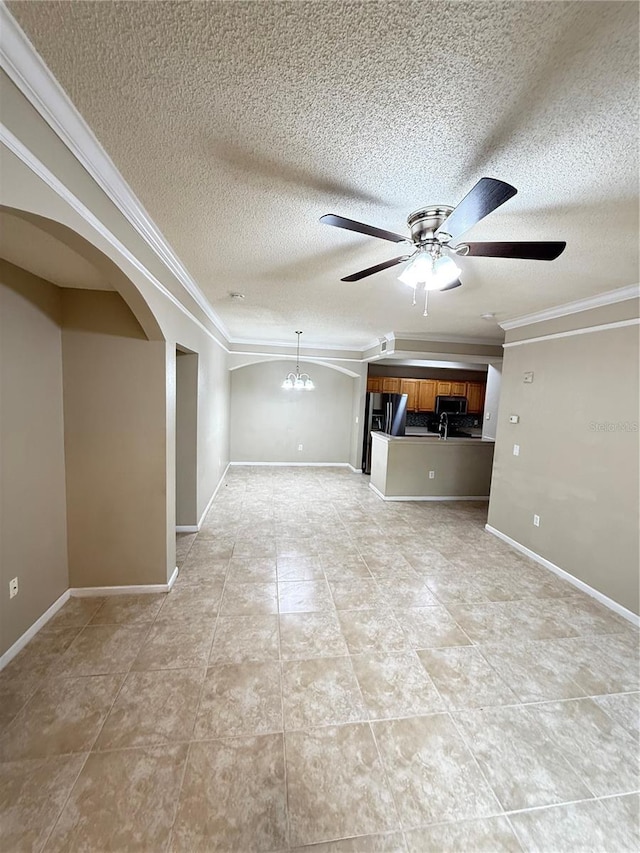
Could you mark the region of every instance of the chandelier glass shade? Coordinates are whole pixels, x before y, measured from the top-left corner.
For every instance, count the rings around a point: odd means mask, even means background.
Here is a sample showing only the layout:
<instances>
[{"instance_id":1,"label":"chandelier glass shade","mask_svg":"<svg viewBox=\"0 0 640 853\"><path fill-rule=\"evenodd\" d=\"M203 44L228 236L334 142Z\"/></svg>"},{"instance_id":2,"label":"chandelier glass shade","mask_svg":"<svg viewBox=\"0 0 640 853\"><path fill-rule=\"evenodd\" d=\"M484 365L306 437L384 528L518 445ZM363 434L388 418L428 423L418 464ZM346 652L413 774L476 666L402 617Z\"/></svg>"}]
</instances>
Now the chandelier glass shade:
<instances>
[{"instance_id":1,"label":"chandelier glass shade","mask_svg":"<svg viewBox=\"0 0 640 853\"><path fill-rule=\"evenodd\" d=\"M300 339L301 331L296 331L297 341L296 373L290 372L283 382L281 387L286 390L314 390L315 386L308 373L301 373L299 365Z\"/></svg>"}]
</instances>

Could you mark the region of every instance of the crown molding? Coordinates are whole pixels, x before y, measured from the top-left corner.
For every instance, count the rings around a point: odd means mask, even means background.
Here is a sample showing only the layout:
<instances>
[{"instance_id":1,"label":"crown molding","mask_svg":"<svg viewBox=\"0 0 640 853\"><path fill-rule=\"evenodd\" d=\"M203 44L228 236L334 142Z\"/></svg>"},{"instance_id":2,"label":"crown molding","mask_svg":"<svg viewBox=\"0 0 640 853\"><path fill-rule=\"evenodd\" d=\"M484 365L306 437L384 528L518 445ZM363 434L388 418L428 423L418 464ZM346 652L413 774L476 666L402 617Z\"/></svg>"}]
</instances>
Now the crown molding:
<instances>
[{"instance_id":1,"label":"crown molding","mask_svg":"<svg viewBox=\"0 0 640 853\"><path fill-rule=\"evenodd\" d=\"M636 284L599 294L572 302L559 305L548 309L514 318L500 323L501 328L507 331L525 326L558 318L600 307L640 297L640 285Z\"/></svg>"},{"instance_id":2,"label":"crown molding","mask_svg":"<svg viewBox=\"0 0 640 853\"><path fill-rule=\"evenodd\" d=\"M111 200L170 272L181 284L224 338L228 340L229 334L225 325L131 189L88 125L17 23L4 3L0 0L0 26L2 33L0 48L0 65L12 81Z\"/></svg>"},{"instance_id":3,"label":"crown molding","mask_svg":"<svg viewBox=\"0 0 640 853\"><path fill-rule=\"evenodd\" d=\"M501 346L503 341L489 338L458 335L426 335L419 333L412 333L394 332L390 334L396 342L399 340L422 341L426 342L462 344L471 344L487 346Z\"/></svg>"}]
</instances>

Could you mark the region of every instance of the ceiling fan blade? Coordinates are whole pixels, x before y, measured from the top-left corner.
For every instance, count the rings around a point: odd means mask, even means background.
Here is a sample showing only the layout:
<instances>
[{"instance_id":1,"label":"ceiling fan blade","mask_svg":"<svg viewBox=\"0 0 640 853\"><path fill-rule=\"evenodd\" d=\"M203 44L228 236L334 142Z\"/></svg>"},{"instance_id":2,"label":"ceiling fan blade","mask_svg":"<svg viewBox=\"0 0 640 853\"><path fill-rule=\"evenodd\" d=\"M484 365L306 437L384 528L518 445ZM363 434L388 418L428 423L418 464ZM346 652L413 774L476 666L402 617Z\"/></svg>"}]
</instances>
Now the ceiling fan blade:
<instances>
[{"instance_id":1,"label":"ceiling fan blade","mask_svg":"<svg viewBox=\"0 0 640 853\"><path fill-rule=\"evenodd\" d=\"M508 200L517 193L516 188L498 179L482 177L457 206L437 231L447 233L454 239L468 230L475 224Z\"/></svg>"},{"instance_id":2,"label":"ceiling fan blade","mask_svg":"<svg viewBox=\"0 0 640 853\"><path fill-rule=\"evenodd\" d=\"M412 255L408 255L395 258L365 269L346 277L342 278L341 281L346 282L354 282L403 262L408 260Z\"/></svg>"},{"instance_id":3,"label":"ceiling fan blade","mask_svg":"<svg viewBox=\"0 0 640 853\"><path fill-rule=\"evenodd\" d=\"M393 242L408 242L410 238L386 230L375 227L333 214L325 214L320 219L321 223L361 233Z\"/></svg>"},{"instance_id":4,"label":"ceiling fan blade","mask_svg":"<svg viewBox=\"0 0 640 853\"><path fill-rule=\"evenodd\" d=\"M487 242L467 243L463 244L469 247L468 256L497 257L520 259L530 259L551 261L557 258L564 250L567 242L562 241L550 242Z\"/></svg>"},{"instance_id":5,"label":"ceiling fan blade","mask_svg":"<svg viewBox=\"0 0 640 853\"><path fill-rule=\"evenodd\" d=\"M462 282L458 279L455 280L455 281L441 289L437 292L442 292L450 290L458 287L462 285Z\"/></svg>"}]
</instances>

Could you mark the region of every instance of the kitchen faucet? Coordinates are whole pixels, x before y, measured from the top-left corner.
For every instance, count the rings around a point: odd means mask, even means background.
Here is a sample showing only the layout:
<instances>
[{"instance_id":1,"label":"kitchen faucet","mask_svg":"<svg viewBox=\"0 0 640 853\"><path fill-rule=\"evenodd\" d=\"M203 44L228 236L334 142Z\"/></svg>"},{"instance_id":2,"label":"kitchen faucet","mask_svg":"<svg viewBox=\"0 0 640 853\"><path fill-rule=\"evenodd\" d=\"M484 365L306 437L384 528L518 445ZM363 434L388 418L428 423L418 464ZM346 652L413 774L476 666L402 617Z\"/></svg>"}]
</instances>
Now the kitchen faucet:
<instances>
[{"instance_id":1,"label":"kitchen faucet","mask_svg":"<svg viewBox=\"0 0 640 853\"><path fill-rule=\"evenodd\" d=\"M440 416L439 427L439 438L447 441L448 429L448 415L446 412L442 412Z\"/></svg>"}]
</instances>

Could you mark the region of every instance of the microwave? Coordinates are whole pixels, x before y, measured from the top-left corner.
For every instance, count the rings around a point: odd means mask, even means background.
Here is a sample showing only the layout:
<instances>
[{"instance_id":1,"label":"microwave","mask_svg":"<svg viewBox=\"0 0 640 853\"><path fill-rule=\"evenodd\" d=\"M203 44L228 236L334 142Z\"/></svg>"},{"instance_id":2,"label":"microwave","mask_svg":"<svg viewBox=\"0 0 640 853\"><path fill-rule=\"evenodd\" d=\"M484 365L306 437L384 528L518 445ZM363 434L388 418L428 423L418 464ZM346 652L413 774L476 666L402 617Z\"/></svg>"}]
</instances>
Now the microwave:
<instances>
[{"instance_id":1,"label":"microwave","mask_svg":"<svg viewBox=\"0 0 640 853\"><path fill-rule=\"evenodd\" d=\"M436 414L442 414L442 413L463 415L467 414L467 398L462 396L439 396L436 397Z\"/></svg>"}]
</instances>

